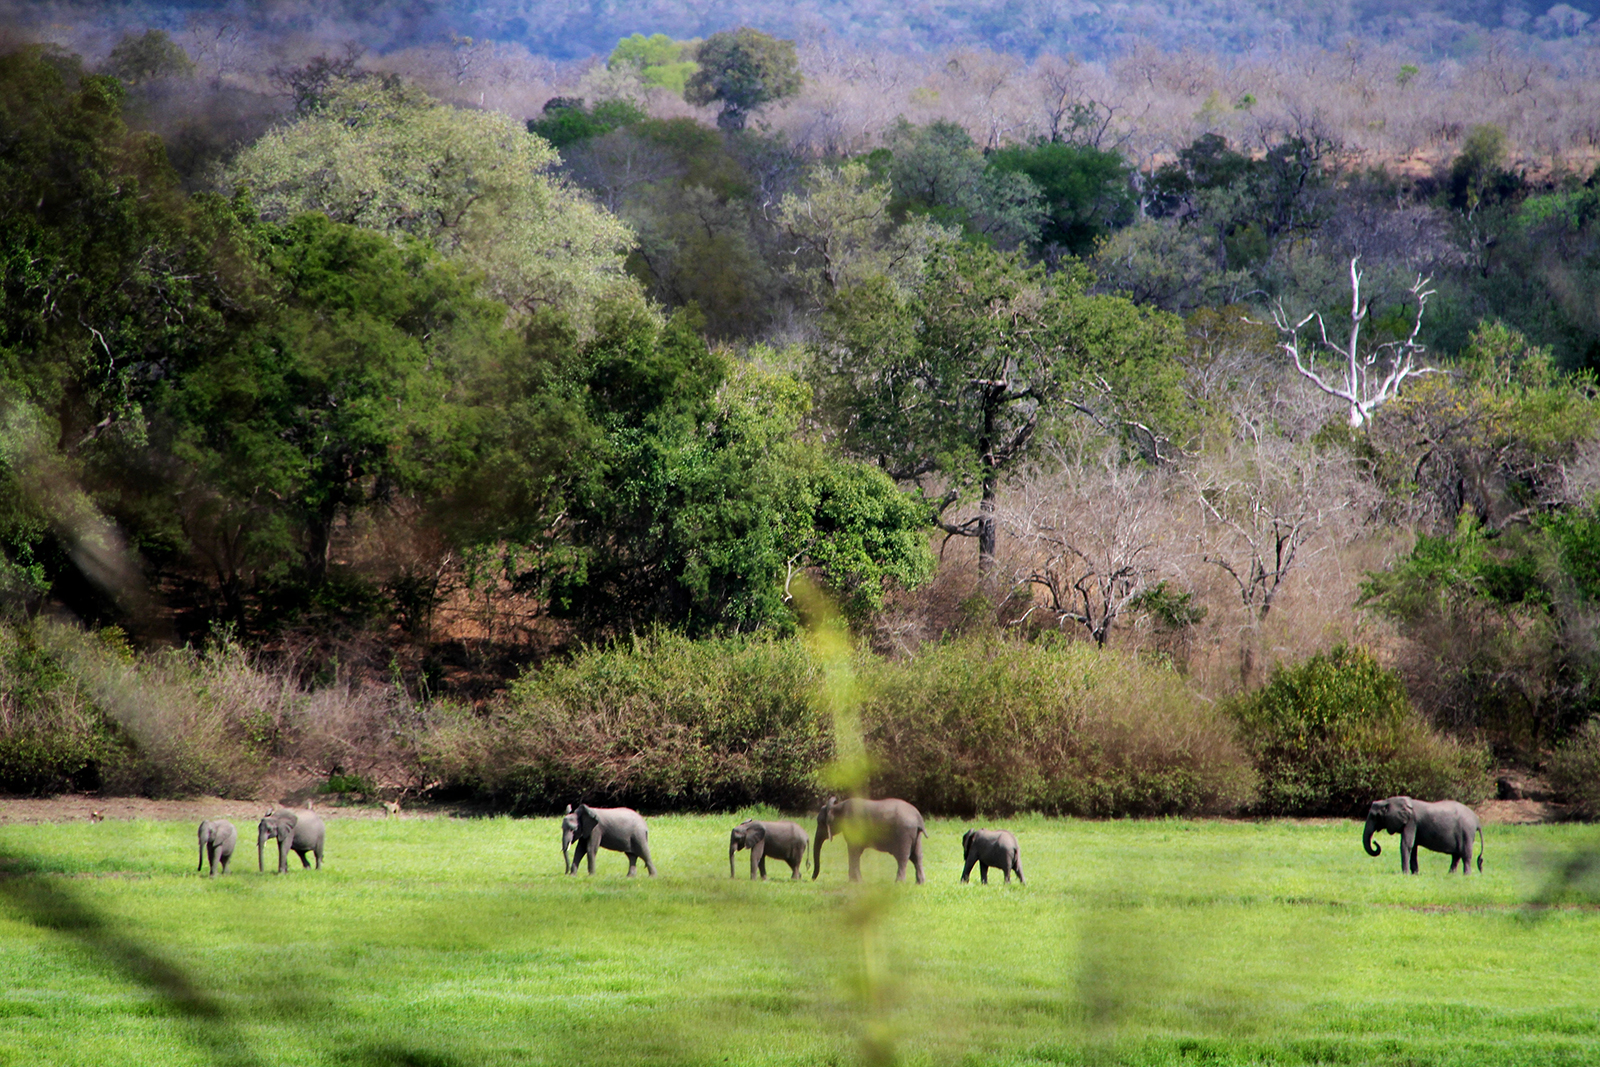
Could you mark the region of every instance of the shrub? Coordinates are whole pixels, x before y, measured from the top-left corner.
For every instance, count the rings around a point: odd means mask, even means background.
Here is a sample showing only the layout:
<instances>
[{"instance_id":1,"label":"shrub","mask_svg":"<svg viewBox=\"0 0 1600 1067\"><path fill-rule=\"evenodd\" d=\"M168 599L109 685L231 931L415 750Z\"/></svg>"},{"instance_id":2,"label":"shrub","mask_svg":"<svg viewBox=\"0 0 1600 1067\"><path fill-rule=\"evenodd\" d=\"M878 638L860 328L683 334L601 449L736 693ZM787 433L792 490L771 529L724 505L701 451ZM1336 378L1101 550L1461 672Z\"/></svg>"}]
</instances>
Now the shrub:
<instances>
[{"instance_id":1,"label":"shrub","mask_svg":"<svg viewBox=\"0 0 1600 1067\"><path fill-rule=\"evenodd\" d=\"M1573 806L1574 813L1586 818L1600 817L1600 716L1589 720L1557 748L1548 768L1549 781L1558 798Z\"/></svg>"},{"instance_id":2,"label":"shrub","mask_svg":"<svg viewBox=\"0 0 1600 1067\"><path fill-rule=\"evenodd\" d=\"M40 628L0 626L0 791L33 795L98 788L102 765L113 748L112 730L91 696L69 670L59 651L40 641Z\"/></svg>"},{"instance_id":3,"label":"shrub","mask_svg":"<svg viewBox=\"0 0 1600 1067\"><path fill-rule=\"evenodd\" d=\"M405 754L396 743L405 702L393 690L342 683L307 692L296 684L292 665L268 671L231 642L200 650L186 648L136 655L115 629L92 634L71 627L42 622L21 626L0 626L0 791L38 794L71 789L97 789L114 794L179 796L209 793L246 797L259 792L274 761L326 774L338 768L364 780L404 773Z\"/></svg>"},{"instance_id":4,"label":"shrub","mask_svg":"<svg viewBox=\"0 0 1600 1067\"><path fill-rule=\"evenodd\" d=\"M1382 667L1366 650L1341 645L1328 653L1318 653L1297 666L1276 670L1266 686L1227 704L1260 775L1258 810L1265 814L1304 815L1359 815L1374 798L1403 794L1434 800L1449 797L1471 804L1488 796L1487 753L1480 747L1461 743L1434 732L1413 709L1398 674Z\"/></svg>"},{"instance_id":5,"label":"shrub","mask_svg":"<svg viewBox=\"0 0 1600 1067\"><path fill-rule=\"evenodd\" d=\"M1020 810L1090 816L1226 813L1236 810L1251 800L1254 774L1228 720L1190 693L1176 674L1114 651L1077 643L1029 644L990 635L954 640L905 662L874 661L864 666L866 700L861 714L876 794L902 796L930 814L1004 813Z\"/></svg>"},{"instance_id":6,"label":"shrub","mask_svg":"<svg viewBox=\"0 0 1600 1067\"><path fill-rule=\"evenodd\" d=\"M570 663L544 666L513 683L507 702L486 717L451 708L438 708L416 742L424 767L450 791L478 797L516 811L551 811L576 800L657 808L732 808L760 801L790 807L809 804L815 795L815 773L833 754L828 722L816 699L816 672L802 644L744 637L698 641L662 632L578 654Z\"/></svg>"}]
</instances>

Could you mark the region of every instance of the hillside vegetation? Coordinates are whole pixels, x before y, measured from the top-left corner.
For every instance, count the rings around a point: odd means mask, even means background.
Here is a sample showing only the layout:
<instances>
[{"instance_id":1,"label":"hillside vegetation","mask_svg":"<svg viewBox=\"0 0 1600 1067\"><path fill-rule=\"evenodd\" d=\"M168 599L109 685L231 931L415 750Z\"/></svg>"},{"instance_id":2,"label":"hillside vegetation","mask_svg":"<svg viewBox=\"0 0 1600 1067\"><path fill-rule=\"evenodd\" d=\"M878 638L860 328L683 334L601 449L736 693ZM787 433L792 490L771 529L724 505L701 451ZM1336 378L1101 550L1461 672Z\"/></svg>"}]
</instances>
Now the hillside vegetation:
<instances>
[{"instance_id":1,"label":"hillside vegetation","mask_svg":"<svg viewBox=\"0 0 1600 1067\"><path fill-rule=\"evenodd\" d=\"M383 49L329 48L291 4L248 26L203 6L108 38L68 18L0 46L0 459L0 788L254 793L296 782L467 797L510 811L550 811L578 796L663 809L810 803L860 745L869 783L942 813L1027 810L1078 815L1354 812L1375 791L1484 796L1496 764L1549 769L1565 800L1591 811L1600 591L1599 192L1583 13L1571 7L1425 59L1403 40L1221 56L1128 43L1088 57L965 48L930 57L812 33L795 42L747 25L620 36L603 60L557 64L504 37L430 36L423 20ZM822 602L838 608L857 694L846 738L816 646Z\"/></svg>"}]
</instances>

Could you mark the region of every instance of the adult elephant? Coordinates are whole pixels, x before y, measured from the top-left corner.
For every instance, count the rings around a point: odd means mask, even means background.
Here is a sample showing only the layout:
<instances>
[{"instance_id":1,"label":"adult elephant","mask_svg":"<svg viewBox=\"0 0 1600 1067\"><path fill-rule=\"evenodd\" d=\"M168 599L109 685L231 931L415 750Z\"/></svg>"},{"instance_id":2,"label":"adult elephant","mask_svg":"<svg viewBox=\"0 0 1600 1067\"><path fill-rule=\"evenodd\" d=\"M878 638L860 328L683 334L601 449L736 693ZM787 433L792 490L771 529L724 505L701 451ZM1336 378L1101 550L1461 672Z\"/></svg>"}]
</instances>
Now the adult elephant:
<instances>
[{"instance_id":1,"label":"adult elephant","mask_svg":"<svg viewBox=\"0 0 1600 1067\"><path fill-rule=\"evenodd\" d=\"M1478 871L1482 870L1482 832L1479 819L1471 809L1453 800L1434 802L1419 801L1406 796L1396 796L1371 803L1365 824L1363 846L1368 855L1376 857L1381 854L1381 846L1372 840L1375 829L1401 834L1401 873L1418 873L1417 847L1452 855L1451 872L1460 864L1463 875L1468 874L1471 865L1473 839L1476 834L1479 842Z\"/></svg>"},{"instance_id":2,"label":"adult elephant","mask_svg":"<svg viewBox=\"0 0 1600 1067\"><path fill-rule=\"evenodd\" d=\"M1019 858L1019 848L1015 835L1005 830L970 829L962 837L964 865L961 881L967 883L974 865L980 866L980 880L986 885L989 869L994 867L1003 870L1006 883L1010 882L1012 871L1016 873L1019 883L1025 884Z\"/></svg>"},{"instance_id":3,"label":"adult elephant","mask_svg":"<svg viewBox=\"0 0 1600 1067\"><path fill-rule=\"evenodd\" d=\"M730 877L735 877L734 860L736 852L746 848L750 849L751 879L756 879L758 868L761 880L766 880L765 860L769 857L789 863L792 871L791 880L799 880L802 876L803 863L809 843L809 836L803 827L791 821L771 821L747 820L731 830L729 853Z\"/></svg>"},{"instance_id":4,"label":"adult elephant","mask_svg":"<svg viewBox=\"0 0 1600 1067\"><path fill-rule=\"evenodd\" d=\"M312 866L306 855L313 852L319 871L323 860L325 829L322 819L312 811L298 812L287 809L270 809L258 823L258 870L264 870L263 849L266 839L273 838L278 842L278 873L287 873L287 856L290 851L296 852L305 868Z\"/></svg>"},{"instance_id":5,"label":"adult elephant","mask_svg":"<svg viewBox=\"0 0 1600 1067\"><path fill-rule=\"evenodd\" d=\"M198 833L199 861L197 873L205 868L208 858L210 862L210 877L216 877L219 863L224 876L236 846L237 832L235 827L229 820L204 820L199 824Z\"/></svg>"},{"instance_id":6,"label":"adult elephant","mask_svg":"<svg viewBox=\"0 0 1600 1067\"><path fill-rule=\"evenodd\" d=\"M629 860L628 878L635 877L638 860L642 859L650 876L658 874L649 852L647 823L639 813L629 808L593 808L580 803L575 809L569 806L567 815L575 817L575 839L579 844L579 851L566 873L576 873L578 863L587 851L589 875L594 875L596 853L602 848L625 853ZM564 818L564 843L566 839L566 822Z\"/></svg>"},{"instance_id":7,"label":"adult elephant","mask_svg":"<svg viewBox=\"0 0 1600 1067\"><path fill-rule=\"evenodd\" d=\"M904 882L908 860L914 864L918 885L925 881L922 863L922 838L927 836L923 820L918 810L908 802L897 799L870 800L858 798L839 799L831 796L820 807L813 849L813 881L820 872L820 855L823 844L836 834L843 835L848 847L850 881L860 881L860 858L863 851L870 848L894 855L898 865L896 881Z\"/></svg>"}]
</instances>

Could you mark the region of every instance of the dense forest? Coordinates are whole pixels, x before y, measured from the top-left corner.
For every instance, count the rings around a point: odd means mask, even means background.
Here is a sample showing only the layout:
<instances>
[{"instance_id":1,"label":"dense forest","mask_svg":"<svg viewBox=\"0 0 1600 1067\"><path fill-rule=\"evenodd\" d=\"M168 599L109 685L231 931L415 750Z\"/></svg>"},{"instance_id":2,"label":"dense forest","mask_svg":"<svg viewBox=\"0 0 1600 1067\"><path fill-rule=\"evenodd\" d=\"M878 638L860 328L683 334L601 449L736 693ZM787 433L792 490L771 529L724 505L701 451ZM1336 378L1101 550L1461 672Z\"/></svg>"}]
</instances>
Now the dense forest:
<instances>
[{"instance_id":1,"label":"dense forest","mask_svg":"<svg viewBox=\"0 0 1600 1067\"><path fill-rule=\"evenodd\" d=\"M806 803L859 729L872 783L941 812L1346 812L1379 791L1483 797L1499 768L1542 771L1575 811L1594 811L1600 764L1600 91L1590 17L1574 6L1438 5L1369 21L1355 4L1283 25L1277 7L1055 8L1043 23L991 8L797 8L735 28L690 9L588 18L579 34L510 2L365 18L352 6L123 5L91 24L74 4L29 5L0 54L0 788L250 792L297 774L341 792L418 791L540 811L578 795L663 807ZM1226 20L1214 53L1178 48Z\"/></svg>"}]
</instances>

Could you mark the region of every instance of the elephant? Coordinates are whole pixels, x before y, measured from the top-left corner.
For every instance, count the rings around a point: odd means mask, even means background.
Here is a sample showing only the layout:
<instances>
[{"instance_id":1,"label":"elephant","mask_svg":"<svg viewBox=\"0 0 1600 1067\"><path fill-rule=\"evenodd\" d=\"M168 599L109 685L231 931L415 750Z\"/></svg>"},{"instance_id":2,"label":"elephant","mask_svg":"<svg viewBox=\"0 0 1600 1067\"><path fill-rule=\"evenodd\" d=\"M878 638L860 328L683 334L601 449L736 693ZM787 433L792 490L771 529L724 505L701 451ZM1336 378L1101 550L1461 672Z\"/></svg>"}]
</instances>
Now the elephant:
<instances>
[{"instance_id":1,"label":"elephant","mask_svg":"<svg viewBox=\"0 0 1600 1067\"><path fill-rule=\"evenodd\" d=\"M914 806L904 800L894 799L872 800L852 797L842 801L830 796L819 809L816 837L813 846L813 881L820 874L820 855L823 844L837 833L844 837L848 848L850 881L860 881L860 856L868 847L894 855L898 864L896 881L904 882L908 859L915 865L917 884L925 882L922 860L922 838L927 836L922 816Z\"/></svg>"},{"instance_id":2,"label":"elephant","mask_svg":"<svg viewBox=\"0 0 1600 1067\"><path fill-rule=\"evenodd\" d=\"M622 852L629 857L628 877L635 877L637 862L642 859L650 876L655 878L657 870L651 858L648 845L648 829L644 818L631 808L592 808L585 804L580 804L574 809L570 807L563 821L563 854L568 840L577 840L579 849L566 873L575 874L580 861L587 852L589 874L594 875L596 854L601 848ZM573 819L574 838L568 839L568 819Z\"/></svg>"},{"instance_id":3,"label":"elephant","mask_svg":"<svg viewBox=\"0 0 1600 1067\"><path fill-rule=\"evenodd\" d=\"M1434 802L1418 801L1406 796L1396 796L1372 803L1367 814L1363 837L1363 846L1368 855L1376 857L1381 854L1381 846L1372 840L1374 831L1381 828L1392 834L1401 833L1401 873L1418 873L1417 847L1452 855L1451 874L1460 863L1463 875L1470 873L1473 839L1477 834L1479 846L1477 869L1482 872L1482 831L1479 819L1471 809L1453 800Z\"/></svg>"},{"instance_id":4,"label":"elephant","mask_svg":"<svg viewBox=\"0 0 1600 1067\"><path fill-rule=\"evenodd\" d=\"M1025 884L1019 857L1019 848L1016 838L1011 832L1004 830L969 829L963 834L962 843L965 864L961 879L962 883L968 883L973 865L979 865L981 883L986 884L990 866L1002 869L1008 885L1014 870L1019 884Z\"/></svg>"},{"instance_id":5,"label":"elephant","mask_svg":"<svg viewBox=\"0 0 1600 1067\"><path fill-rule=\"evenodd\" d=\"M305 868L312 866L306 855L310 851L315 855L317 869L321 869L324 849L325 828L322 819L312 811L296 812L286 809L269 809L258 824L258 870L264 870L263 855L264 842L270 837L278 841L278 873L287 873L287 855L290 850L298 854Z\"/></svg>"},{"instance_id":6,"label":"elephant","mask_svg":"<svg viewBox=\"0 0 1600 1067\"><path fill-rule=\"evenodd\" d=\"M199 861L197 873L205 868L208 857L210 862L210 877L216 877L219 862L223 875L227 873L228 864L236 847L237 835L235 826L228 820L204 820L199 824L198 831Z\"/></svg>"},{"instance_id":7,"label":"elephant","mask_svg":"<svg viewBox=\"0 0 1600 1067\"><path fill-rule=\"evenodd\" d=\"M791 821L769 821L747 820L731 830L729 853L730 877L735 877L734 858L736 851L747 848L751 850L751 880L756 879L758 868L762 881L767 879L765 862L768 856L789 863L792 871L791 880L801 880L803 864L809 846L809 836L803 827Z\"/></svg>"}]
</instances>

